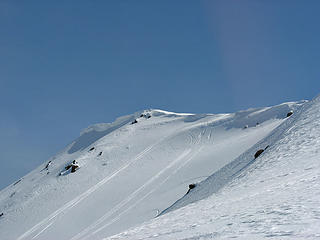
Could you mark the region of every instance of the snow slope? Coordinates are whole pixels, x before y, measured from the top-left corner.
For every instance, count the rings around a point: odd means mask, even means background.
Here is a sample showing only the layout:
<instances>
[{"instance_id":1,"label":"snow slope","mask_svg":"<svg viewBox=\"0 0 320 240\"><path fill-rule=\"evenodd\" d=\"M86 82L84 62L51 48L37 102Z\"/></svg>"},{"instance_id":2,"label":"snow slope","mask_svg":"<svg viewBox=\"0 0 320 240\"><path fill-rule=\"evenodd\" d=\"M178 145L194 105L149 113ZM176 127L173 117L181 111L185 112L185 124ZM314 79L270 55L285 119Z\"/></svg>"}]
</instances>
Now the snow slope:
<instances>
[{"instance_id":1,"label":"snow slope","mask_svg":"<svg viewBox=\"0 0 320 240\"><path fill-rule=\"evenodd\" d=\"M119 118L114 123L93 125L81 133L80 137L59 153L21 179L0 192L0 213L4 214L0 219L0 239L47 239L98 239L115 234L155 217L161 212L185 195L190 183L199 182L231 163L258 142L264 139L281 124L290 120L286 115L290 110L297 111L305 102L285 103L277 106L257 109L251 109L232 114L181 114L157 110L147 110ZM60 172L74 160L78 161L80 168L76 172L60 176ZM186 204L198 199L193 198L189 200L183 200ZM52 164L46 169L49 160ZM131 124L136 118L138 123Z\"/></svg>"},{"instance_id":2,"label":"snow slope","mask_svg":"<svg viewBox=\"0 0 320 240\"><path fill-rule=\"evenodd\" d=\"M228 165L213 174L194 189L187 195L175 203L171 208L167 209L167 213L141 226L122 233L107 239L234 239L320 239L320 163L319 159L320 151L320 96L306 104L289 119L278 127L267 137L263 139ZM255 161L253 155L257 149L264 147L270 145Z\"/></svg>"}]
</instances>

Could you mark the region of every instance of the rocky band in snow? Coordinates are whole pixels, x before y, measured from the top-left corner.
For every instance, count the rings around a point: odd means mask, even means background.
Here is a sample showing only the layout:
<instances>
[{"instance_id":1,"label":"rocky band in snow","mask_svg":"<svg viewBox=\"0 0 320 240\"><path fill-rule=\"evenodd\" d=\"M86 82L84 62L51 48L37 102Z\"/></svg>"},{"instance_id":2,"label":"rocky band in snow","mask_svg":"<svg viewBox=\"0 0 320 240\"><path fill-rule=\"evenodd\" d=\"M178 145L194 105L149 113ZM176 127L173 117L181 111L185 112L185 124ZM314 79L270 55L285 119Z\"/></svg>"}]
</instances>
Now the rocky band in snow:
<instances>
[{"instance_id":1,"label":"rocky band in snow","mask_svg":"<svg viewBox=\"0 0 320 240\"><path fill-rule=\"evenodd\" d=\"M65 171L61 172L60 175L64 175L68 173L70 171L72 173L76 172L76 171L79 167L78 162L75 160L73 160L71 164L70 164L65 167Z\"/></svg>"}]
</instances>

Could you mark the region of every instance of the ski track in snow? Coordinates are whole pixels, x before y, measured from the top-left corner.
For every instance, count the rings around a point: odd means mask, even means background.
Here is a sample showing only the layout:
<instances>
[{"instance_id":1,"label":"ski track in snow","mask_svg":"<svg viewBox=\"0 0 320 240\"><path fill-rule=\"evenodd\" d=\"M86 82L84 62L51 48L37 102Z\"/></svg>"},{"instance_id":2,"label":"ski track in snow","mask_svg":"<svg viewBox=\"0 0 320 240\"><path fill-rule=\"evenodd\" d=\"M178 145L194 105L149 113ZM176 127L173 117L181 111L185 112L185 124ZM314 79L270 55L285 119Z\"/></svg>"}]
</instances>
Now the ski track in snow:
<instances>
[{"instance_id":1,"label":"ski track in snow","mask_svg":"<svg viewBox=\"0 0 320 240\"><path fill-rule=\"evenodd\" d=\"M202 131L196 140L190 141L196 149L193 153L191 149L186 150L175 160L157 174L150 179L143 185L116 206L111 210L109 211L103 216L93 224L72 238L70 240L86 239L90 239L91 236L94 235L115 222L120 219L120 217L138 204L150 195L155 191L163 184L173 175L177 172L189 162L195 156L202 150L203 146L200 147L198 146L206 130ZM142 197L125 209L114 218L107 223L97 229L98 230L92 231L96 228L111 216L115 213L123 206L131 200L143 189L147 186L151 184L154 180L160 177L163 173L171 168L177 163L182 162L180 161L185 158L187 158L180 166L173 170L174 171L170 174L155 187L150 191ZM187 134L190 136L192 140L195 138L191 133ZM88 237L85 235L89 233Z\"/></svg>"},{"instance_id":2,"label":"ski track in snow","mask_svg":"<svg viewBox=\"0 0 320 240\"><path fill-rule=\"evenodd\" d=\"M273 107L249 110L233 114L212 115L208 114L177 116L154 115L154 119L144 123L144 118L137 120L142 123L131 127L130 120L127 126L114 129L113 134L104 137L99 135L101 139L87 146L93 146L97 149L89 154L86 149L70 154L65 154L68 149L53 158L57 158L50 170L51 175L39 176L38 169L42 170L42 166L30 173L18 187L9 186L7 190L2 192L0 210L7 214L0 222L0 238L24 240L36 239L69 239L74 240L97 239L117 234L137 224L159 215L161 211L183 195L189 197L184 191L187 179L196 179L210 176L211 171L215 171L228 162L244 152L248 148L268 135L278 123L285 120L286 109L295 109L299 104L294 102ZM86 171L81 171L79 175L71 176L61 179L56 177L63 167L74 158L81 162L80 168L86 166ZM121 185L110 198L105 196L116 184ZM97 132L108 128L104 124L92 129ZM98 159L96 150L101 151L104 155ZM101 166L106 166L107 162L111 167L101 171ZM250 128L241 130L244 124L249 124ZM258 127L254 125L256 121L262 123ZM142 175L134 179L137 171ZM70 185L75 180L76 185ZM126 180L131 183L126 185ZM86 146L87 142L81 142ZM156 216L153 210L157 210Z\"/></svg>"},{"instance_id":3,"label":"ski track in snow","mask_svg":"<svg viewBox=\"0 0 320 240\"><path fill-rule=\"evenodd\" d=\"M55 222L53 221L50 223L38 233L31 239L35 239L48 228Z\"/></svg>"},{"instance_id":4,"label":"ski track in snow","mask_svg":"<svg viewBox=\"0 0 320 240\"><path fill-rule=\"evenodd\" d=\"M186 240L215 239L229 239L233 238L242 239L320 239L320 216L319 199L320 193L319 188L320 173L319 155L320 139L320 96L313 103L306 106L291 119L282 125L261 142L270 142L270 148L242 173L235 176L221 191L206 198L133 228L105 239L138 240L157 239L161 240L174 239ZM252 157L254 152L248 150L244 155ZM205 194L204 190L197 194ZM207 189L213 186L207 185Z\"/></svg>"},{"instance_id":5,"label":"ski track in snow","mask_svg":"<svg viewBox=\"0 0 320 240\"><path fill-rule=\"evenodd\" d=\"M164 168L159 172L151 178L144 184L141 186L113 208L114 209L109 210L106 214L99 219L93 224L86 229L81 232L71 239L71 240L75 240L80 238L82 237L90 231L91 231L106 220L107 218L111 216L119 210L129 202L135 197L144 189L149 185L155 180L160 177L163 173L169 169L175 164L188 155L192 151L189 149L185 151L175 160L176 161L171 162L168 166Z\"/></svg>"},{"instance_id":6,"label":"ski track in snow","mask_svg":"<svg viewBox=\"0 0 320 240\"><path fill-rule=\"evenodd\" d=\"M108 182L116 176L121 172L140 159L145 155L151 151L154 147L160 144L164 141L175 135L179 132L186 129L191 129L200 125L207 124L207 123L197 123L188 127L183 127L177 131L161 138L160 140L146 148L141 152L131 161L125 164L120 168L113 173L102 180L90 188L86 191L67 203L44 219L16 239L18 240L22 240L26 238L35 232L40 231L31 239L35 239L52 225L57 217L61 214L66 212L88 197L88 196Z\"/></svg>"},{"instance_id":7,"label":"ski track in snow","mask_svg":"<svg viewBox=\"0 0 320 240\"><path fill-rule=\"evenodd\" d=\"M153 148L164 140L168 138L168 136L166 136L162 138L162 139L148 147L138 154L134 159L123 166L110 175L105 178L95 185L74 199L67 203L43 220L30 229L20 236L17 240L21 240L27 237L36 231L43 226L44 229L48 229L47 224L52 225L52 223L48 223L53 219L56 218L60 213L66 212L73 207L86 198L91 194L102 186L128 167L133 163L137 161L143 157L146 154L153 149ZM39 231L43 233L43 229Z\"/></svg>"},{"instance_id":8,"label":"ski track in snow","mask_svg":"<svg viewBox=\"0 0 320 240\"><path fill-rule=\"evenodd\" d=\"M108 226L119 220L122 215L127 212L131 209L133 208L143 200L153 193L154 192L172 176L170 175L166 177L159 185L144 196L135 203L131 205L121 213L115 218L110 221L103 226L99 228L90 234L88 237L90 237L99 232ZM202 147L199 148L199 149L186 160L184 164L183 164L174 171L173 173L175 173L188 163L192 158L202 150ZM89 238L82 238L85 239L91 239Z\"/></svg>"}]
</instances>

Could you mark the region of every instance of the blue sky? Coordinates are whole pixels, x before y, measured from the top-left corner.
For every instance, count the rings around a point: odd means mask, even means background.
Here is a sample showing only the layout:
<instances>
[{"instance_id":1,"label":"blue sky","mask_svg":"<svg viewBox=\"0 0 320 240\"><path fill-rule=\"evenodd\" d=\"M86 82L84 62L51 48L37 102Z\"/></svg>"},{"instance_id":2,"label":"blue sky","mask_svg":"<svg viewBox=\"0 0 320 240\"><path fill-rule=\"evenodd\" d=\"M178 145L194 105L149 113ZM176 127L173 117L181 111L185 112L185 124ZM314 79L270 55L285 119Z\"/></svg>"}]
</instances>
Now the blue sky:
<instances>
[{"instance_id":1,"label":"blue sky","mask_svg":"<svg viewBox=\"0 0 320 240\"><path fill-rule=\"evenodd\" d=\"M267 106L295 100L310 99L319 94L320 84L320 30L320 2L316 0L300 1L289 0L195 1L189 0L133 1L22 1L0 0L0 165L2 172L0 179L0 189L22 176L63 148L79 135L80 130L93 123L113 121L116 117L148 108L158 108L177 112L210 113L231 112L252 107Z\"/></svg>"}]
</instances>

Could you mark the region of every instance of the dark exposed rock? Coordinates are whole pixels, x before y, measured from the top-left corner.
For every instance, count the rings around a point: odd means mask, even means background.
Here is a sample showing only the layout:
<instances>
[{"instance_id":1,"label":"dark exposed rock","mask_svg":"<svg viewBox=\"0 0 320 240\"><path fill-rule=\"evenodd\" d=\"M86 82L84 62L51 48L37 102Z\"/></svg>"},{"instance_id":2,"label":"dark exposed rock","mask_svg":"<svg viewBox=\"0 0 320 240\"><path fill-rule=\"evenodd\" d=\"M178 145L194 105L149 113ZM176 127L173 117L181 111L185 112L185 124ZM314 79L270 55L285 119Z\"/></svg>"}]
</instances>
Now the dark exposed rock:
<instances>
[{"instance_id":1,"label":"dark exposed rock","mask_svg":"<svg viewBox=\"0 0 320 240\"><path fill-rule=\"evenodd\" d=\"M255 153L254 157L255 159L261 155L262 153L263 151L264 153L264 149L260 149Z\"/></svg>"},{"instance_id":2,"label":"dark exposed rock","mask_svg":"<svg viewBox=\"0 0 320 240\"><path fill-rule=\"evenodd\" d=\"M148 112L147 114L142 114L141 113L140 118L143 118L147 119L151 118L151 116ZM133 123L132 122L132 124L133 124Z\"/></svg>"},{"instance_id":3,"label":"dark exposed rock","mask_svg":"<svg viewBox=\"0 0 320 240\"><path fill-rule=\"evenodd\" d=\"M288 112L286 117L288 117L292 115L293 113L293 111L289 111L291 112Z\"/></svg>"},{"instance_id":4,"label":"dark exposed rock","mask_svg":"<svg viewBox=\"0 0 320 240\"><path fill-rule=\"evenodd\" d=\"M190 190L195 188L196 186L196 184L189 184L189 188L186 194L187 194L191 191Z\"/></svg>"},{"instance_id":5,"label":"dark exposed rock","mask_svg":"<svg viewBox=\"0 0 320 240\"><path fill-rule=\"evenodd\" d=\"M76 170L77 169L79 168L78 164L76 160L73 160L73 162L65 167L65 170L69 170L71 167L71 173L74 173Z\"/></svg>"},{"instance_id":6,"label":"dark exposed rock","mask_svg":"<svg viewBox=\"0 0 320 240\"><path fill-rule=\"evenodd\" d=\"M48 169L52 162L50 160L46 165L44 169L48 170Z\"/></svg>"},{"instance_id":7,"label":"dark exposed rock","mask_svg":"<svg viewBox=\"0 0 320 240\"><path fill-rule=\"evenodd\" d=\"M20 179L13 184L14 186L21 182L23 180L21 179Z\"/></svg>"},{"instance_id":8,"label":"dark exposed rock","mask_svg":"<svg viewBox=\"0 0 320 240\"><path fill-rule=\"evenodd\" d=\"M75 172L78 167L79 169L79 166L77 165L72 165L71 168L71 173L74 173Z\"/></svg>"},{"instance_id":9,"label":"dark exposed rock","mask_svg":"<svg viewBox=\"0 0 320 240\"><path fill-rule=\"evenodd\" d=\"M65 167L65 170L69 170L71 167L71 165L69 165Z\"/></svg>"}]
</instances>

